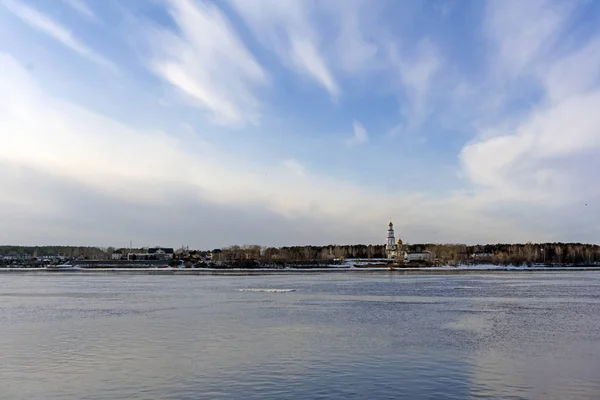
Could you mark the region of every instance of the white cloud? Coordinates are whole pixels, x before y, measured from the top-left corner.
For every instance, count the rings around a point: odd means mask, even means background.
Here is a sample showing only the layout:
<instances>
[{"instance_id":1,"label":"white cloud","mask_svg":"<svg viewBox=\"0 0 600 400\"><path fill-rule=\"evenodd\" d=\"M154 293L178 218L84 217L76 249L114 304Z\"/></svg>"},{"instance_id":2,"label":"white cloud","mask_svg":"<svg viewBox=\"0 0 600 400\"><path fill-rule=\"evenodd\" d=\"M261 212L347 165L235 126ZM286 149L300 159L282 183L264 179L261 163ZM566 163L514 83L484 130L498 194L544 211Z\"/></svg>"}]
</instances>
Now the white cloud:
<instances>
[{"instance_id":1,"label":"white cloud","mask_svg":"<svg viewBox=\"0 0 600 400\"><path fill-rule=\"evenodd\" d=\"M96 17L90 7L81 0L62 0L85 18L91 21L95 21Z\"/></svg>"},{"instance_id":2,"label":"white cloud","mask_svg":"<svg viewBox=\"0 0 600 400\"><path fill-rule=\"evenodd\" d=\"M310 218L312 224L304 227L309 239L309 232L322 229L323 225L331 227L329 239L322 237L322 241L353 241L380 242L384 229L377 222L385 223L390 215L397 220L402 236L410 241L441 241L534 240L542 235L518 228L510 218L499 219L485 213L484 206L494 199L457 194L448 198L436 199L419 194L373 188L367 190L359 185L309 173L294 159L287 160L282 168L248 159L241 160L233 158L217 147L207 149L195 146L188 136L184 144L162 132L140 131L75 105L58 100L41 91L25 70L11 58L3 55L0 59L0 74L7 79L0 80L0 118L3 122L0 132L0 162L5 165L37 171L79 187L96 190L122 204L121 209L135 205L151 210L167 210L175 204L169 187L185 188L188 197L217 205L274 213L284 218ZM52 196L31 196L33 188L25 185L17 185L20 189L0 193L0 202L5 205L4 210L25 217L28 210L17 207L20 198L28 199L30 206L38 212L38 224L60 215L63 220L69 220L69 210L64 208L70 195L68 191L57 193ZM93 214L87 214L89 226L103 226L100 220L94 222L94 214L105 220L101 209L95 209ZM269 241L280 243L282 239L275 232ZM286 237L287 244L297 242L299 236ZM361 135L360 125L355 124L356 131ZM205 225L204 230L219 229Z\"/></svg>"},{"instance_id":3,"label":"white cloud","mask_svg":"<svg viewBox=\"0 0 600 400\"><path fill-rule=\"evenodd\" d=\"M353 136L347 140L347 145L357 145L365 143L370 139L367 132L363 125L357 121L353 121Z\"/></svg>"},{"instance_id":4,"label":"white cloud","mask_svg":"<svg viewBox=\"0 0 600 400\"><path fill-rule=\"evenodd\" d=\"M0 194L0 201L5 207L4 214L69 217L65 192L46 197L20 183L27 176L17 171L28 169L44 173L70 185L97 191L121 204L165 212L180 205L169 192L173 187L185 193L189 201L251 213L273 213L279 222L310 219L301 235L287 238L292 244L327 225L332 243L339 240L378 242L383 234L378 223L391 215L408 242L431 241L481 242L580 239L593 241L600 229L599 217L574 210L573 205L600 202L600 190L594 185L600 149L597 111L600 107L598 38L566 56L554 54L558 32L565 22L557 19L555 6L541 2L524 4L520 12L512 2L508 10L495 9L487 13L495 21L488 32L497 51L489 60L499 67L478 86L466 82L455 90L453 110L459 110L466 100L472 105L511 100L502 90L516 78L536 80L542 97L530 108L468 122L476 127L476 138L461 150L459 160L472 191L447 194L432 186L428 195L403 190L402 172L382 170L390 182L398 172L398 183L384 188L360 175L361 184L327 177L327 164L308 171L299 161L284 154L276 160L255 159L250 150L245 158L234 158L217 145L207 148L194 133L207 128L180 122L165 132L140 130L42 92L26 71L11 58L0 56L0 140L0 164L8 174L0 174L0 184L9 190ZM339 21L328 44L309 17L323 10L311 2L272 2L262 10L242 2L235 6L261 41L287 61L293 70L310 77L335 98L341 92L334 70L355 74L369 70L371 55L386 63L385 78L392 67L408 99L407 120L395 130L415 130L428 116L447 69L439 47L429 40L396 43L392 52L381 52L380 42L365 34L361 15L352 10ZM173 0L168 3L178 30L152 29L146 39L153 49L151 69L220 122L234 126L258 122L262 112L257 91L270 81L266 73L246 47L221 11L213 3ZM360 122L355 121L347 145L367 143L370 137ZM540 12L540 22L528 27L518 22L523 14L535 12ZM359 53L348 52L346 62L336 48L355 45ZM72 39L71 32L59 30L54 37ZM263 240L280 240L281 234L273 232ZM56 25L41 25L47 34ZM14 14L20 5L10 0ZM569 228L570 221L586 222ZM218 229L216 221L205 230ZM515 55L508 50L515 45Z\"/></svg>"},{"instance_id":5,"label":"white cloud","mask_svg":"<svg viewBox=\"0 0 600 400\"><path fill-rule=\"evenodd\" d=\"M236 0L229 0L229 2L242 17L258 38L264 45L277 53L283 62L301 74L307 75L328 91L335 100L340 94L341 90L322 51L321 39L311 21L312 3L296 0L283 1L261 0L254 1Z\"/></svg>"},{"instance_id":6,"label":"white cloud","mask_svg":"<svg viewBox=\"0 0 600 400\"><path fill-rule=\"evenodd\" d=\"M600 150L600 116L596 110L600 109L600 61L597 56L600 46L600 37L596 36L568 54L555 54L553 45L569 13L557 15L560 4L539 1L512 3L492 3L489 14L495 34L493 39L502 50L497 59L507 73L499 73L506 78L494 84L499 87L508 84L516 72L540 83L541 98L535 107L509 124L488 124L480 128L479 138L462 149L460 158L466 174L474 183L491 189L505 200L557 206L578 205L600 200L600 190L590 183L596 179L596 172L600 167L597 155ZM515 119L510 115L506 115L504 120ZM533 22L525 25L524 20Z\"/></svg>"},{"instance_id":7,"label":"white cloud","mask_svg":"<svg viewBox=\"0 0 600 400\"><path fill-rule=\"evenodd\" d=\"M520 124L513 132L479 141L464 147L460 155L467 174L473 182L493 188L514 199L531 202L567 202L582 196L598 196L599 190L585 182L594 180L595 170L600 167L600 162L596 161L596 152L600 151L600 116L594 110L600 109L600 91L592 94L562 101L551 107L535 112Z\"/></svg>"},{"instance_id":8,"label":"white cloud","mask_svg":"<svg viewBox=\"0 0 600 400\"><path fill-rule=\"evenodd\" d=\"M3 5L14 14L32 27L48 35L87 59L107 68L113 72L117 72L118 68L110 61L90 48L78 39L65 27L59 24L40 12L33 8L25 5L13 0L3 0Z\"/></svg>"},{"instance_id":9,"label":"white cloud","mask_svg":"<svg viewBox=\"0 0 600 400\"><path fill-rule=\"evenodd\" d=\"M151 204L165 202L169 195L161 190L152 189L158 185L192 185L210 201L229 204L261 204L276 212L286 215L295 215L310 210L316 214L342 213L344 208L329 201L315 201L314 196L322 200L324 195L313 189L314 179L305 183L291 182L289 178L306 172L297 162L289 160L283 165L287 168L267 167L247 161L238 162L219 149L195 149L193 153L185 150L192 146L187 136L185 145L162 132L141 132L72 104L61 102L41 92L25 71L10 58L5 56L0 59L0 70L6 78L1 81L0 116L3 124L0 153L1 160L42 170L87 185L100 188L105 192L125 200L132 199ZM331 197L338 198L344 192L355 192L355 188L337 184L339 191ZM271 171L265 176L263 170ZM36 115L35 119L28 116Z\"/></svg>"},{"instance_id":10,"label":"white cloud","mask_svg":"<svg viewBox=\"0 0 600 400\"><path fill-rule=\"evenodd\" d=\"M159 76L178 89L196 104L209 112L215 123L231 125L257 124L260 118L260 104L253 90L267 83L268 79L265 72L237 36L231 25L216 6L203 2L194 3L187 0L170 0L169 10L179 29L179 35L163 28L158 28L149 34L148 39L154 53L150 68Z\"/></svg>"},{"instance_id":11,"label":"white cloud","mask_svg":"<svg viewBox=\"0 0 600 400\"><path fill-rule=\"evenodd\" d=\"M556 102L569 97L585 94L591 89L598 87L600 76L600 57L594 55L600 54L600 37L596 37L580 48L563 58L560 58L551 63L544 63L545 68L541 72L541 78L550 100Z\"/></svg>"}]
</instances>

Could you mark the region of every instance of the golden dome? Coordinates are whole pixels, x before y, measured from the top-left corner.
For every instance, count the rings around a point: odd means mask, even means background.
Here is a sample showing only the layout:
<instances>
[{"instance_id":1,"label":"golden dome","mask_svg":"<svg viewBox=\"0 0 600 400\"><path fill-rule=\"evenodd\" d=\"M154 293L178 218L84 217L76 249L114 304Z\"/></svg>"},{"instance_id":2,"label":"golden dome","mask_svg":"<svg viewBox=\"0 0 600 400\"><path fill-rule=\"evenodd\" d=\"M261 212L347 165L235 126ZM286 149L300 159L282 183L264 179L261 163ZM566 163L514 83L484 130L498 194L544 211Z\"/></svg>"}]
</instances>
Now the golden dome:
<instances>
[{"instance_id":1,"label":"golden dome","mask_svg":"<svg viewBox=\"0 0 600 400\"><path fill-rule=\"evenodd\" d=\"M394 226L393 225L392 221L390 221L388 225L390 227Z\"/></svg>"}]
</instances>

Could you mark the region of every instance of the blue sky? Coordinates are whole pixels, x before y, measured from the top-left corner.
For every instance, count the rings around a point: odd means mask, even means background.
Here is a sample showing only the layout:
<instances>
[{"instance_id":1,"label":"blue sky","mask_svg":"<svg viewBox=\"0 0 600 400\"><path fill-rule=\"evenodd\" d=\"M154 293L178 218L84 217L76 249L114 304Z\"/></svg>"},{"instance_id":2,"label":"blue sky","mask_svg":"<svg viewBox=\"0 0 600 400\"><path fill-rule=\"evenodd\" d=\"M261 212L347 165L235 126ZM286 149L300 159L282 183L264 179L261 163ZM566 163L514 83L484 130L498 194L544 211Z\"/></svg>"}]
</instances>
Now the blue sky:
<instances>
[{"instance_id":1,"label":"blue sky","mask_svg":"<svg viewBox=\"0 0 600 400\"><path fill-rule=\"evenodd\" d=\"M205 248L248 243L268 245L347 243L382 243L389 216L406 242L461 242L574 241L597 242L600 232L597 178L600 150L600 79L600 4L592 1L374 1L174 0L170 1L0 0L0 28L0 182L6 189L0 196L0 242L30 244L44 243L122 245L132 240L140 245L186 245Z\"/></svg>"}]
</instances>

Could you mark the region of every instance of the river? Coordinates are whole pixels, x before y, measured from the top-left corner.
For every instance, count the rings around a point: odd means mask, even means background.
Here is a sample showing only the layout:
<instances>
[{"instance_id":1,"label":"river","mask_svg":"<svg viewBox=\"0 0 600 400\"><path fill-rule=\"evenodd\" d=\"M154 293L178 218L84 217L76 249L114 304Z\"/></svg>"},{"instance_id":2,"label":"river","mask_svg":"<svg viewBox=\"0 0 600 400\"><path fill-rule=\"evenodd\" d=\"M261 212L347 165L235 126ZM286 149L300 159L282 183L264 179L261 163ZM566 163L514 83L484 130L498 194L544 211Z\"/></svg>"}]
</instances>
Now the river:
<instances>
[{"instance_id":1,"label":"river","mask_svg":"<svg viewBox=\"0 0 600 400\"><path fill-rule=\"evenodd\" d=\"M8 399L274 399L290 398L299 399L600 399L600 271L581 272L509 272L469 275L420 275L335 273L243 276L191 276L60 273L0 274L0 399ZM240 289L294 289L290 292L259 292Z\"/></svg>"}]
</instances>

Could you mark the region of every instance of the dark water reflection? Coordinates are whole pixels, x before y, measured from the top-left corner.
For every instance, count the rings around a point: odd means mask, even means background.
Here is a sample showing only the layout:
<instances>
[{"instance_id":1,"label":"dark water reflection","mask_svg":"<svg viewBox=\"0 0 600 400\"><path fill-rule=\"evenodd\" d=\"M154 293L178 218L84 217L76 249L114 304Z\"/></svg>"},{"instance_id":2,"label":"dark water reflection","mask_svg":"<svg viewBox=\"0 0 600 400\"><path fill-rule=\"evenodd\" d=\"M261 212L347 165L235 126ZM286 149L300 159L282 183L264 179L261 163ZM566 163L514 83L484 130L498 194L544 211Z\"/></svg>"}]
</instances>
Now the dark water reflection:
<instances>
[{"instance_id":1,"label":"dark water reflection","mask_svg":"<svg viewBox=\"0 0 600 400\"><path fill-rule=\"evenodd\" d=\"M0 399L242 399L287 398L304 399L327 398L388 399L401 398L600 399L600 272L580 273L557 273L436 276L368 275L336 274L235 277L53 274L0 275ZM239 292L240 288L293 288L291 293Z\"/></svg>"}]
</instances>

